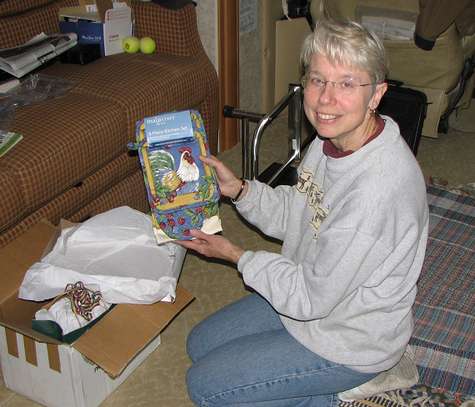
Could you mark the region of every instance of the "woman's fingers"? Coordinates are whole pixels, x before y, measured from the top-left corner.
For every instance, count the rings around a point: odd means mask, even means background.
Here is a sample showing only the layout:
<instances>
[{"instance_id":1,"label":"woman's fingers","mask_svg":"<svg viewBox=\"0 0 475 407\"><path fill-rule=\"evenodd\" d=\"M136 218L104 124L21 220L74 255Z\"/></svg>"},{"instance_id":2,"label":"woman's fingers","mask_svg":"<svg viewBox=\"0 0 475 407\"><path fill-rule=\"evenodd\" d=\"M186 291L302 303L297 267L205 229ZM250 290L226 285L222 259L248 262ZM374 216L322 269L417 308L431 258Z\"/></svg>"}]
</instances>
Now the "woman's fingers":
<instances>
[{"instance_id":1,"label":"woman's fingers","mask_svg":"<svg viewBox=\"0 0 475 407\"><path fill-rule=\"evenodd\" d=\"M207 257L212 257L226 260L237 263L241 255L244 251L239 247L231 243L229 240L222 236L218 235L209 235L199 230L191 230L190 235L195 239L186 241L176 241L176 243L184 247L195 251Z\"/></svg>"},{"instance_id":2,"label":"woman's fingers","mask_svg":"<svg viewBox=\"0 0 475 407\"><path fill-rule=\"evenodd\" d=\"M193 240L189 240L175 241L175 243L188 249L194 250L204 255L204 247L208 244L209 236L211 236L204 233L199 230L191 230L190 235L195 238Z\"/></svg>"},{"instance_id":3,"label":"woman's fingers","mask_svg":"<svg viewBox=\"0 0 475 407\"><path fill-rule=\"evenodd\" d=\"M199 158L205 163L213 167L214 168L222 162L215 157L216 156L210 155L206 157L204 156L200 156Z\"/></svg>"},{"instance_id":4,"label":"woman's fingers","mask_svg":"<svg viewBox=\"0 0 475 407\"><path fill-rule=\"evenodd\" d=\"M240 178L236 177L234 173L220 160L213 156L203 157L205 156L200 156L200 159L206 164L210 166L215 169L219 185L221 191L224 196L232 197L236 195L239 190L241 186L241 182Z\"/></svg>"}]
</instances>

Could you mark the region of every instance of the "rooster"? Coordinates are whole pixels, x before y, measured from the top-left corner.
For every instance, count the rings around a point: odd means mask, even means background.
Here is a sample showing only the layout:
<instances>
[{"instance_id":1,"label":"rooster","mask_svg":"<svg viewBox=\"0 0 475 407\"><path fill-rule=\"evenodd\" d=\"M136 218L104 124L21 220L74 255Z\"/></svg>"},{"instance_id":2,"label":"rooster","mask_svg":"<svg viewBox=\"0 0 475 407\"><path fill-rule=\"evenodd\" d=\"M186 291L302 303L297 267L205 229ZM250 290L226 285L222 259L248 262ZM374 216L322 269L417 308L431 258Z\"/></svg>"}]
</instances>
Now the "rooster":
<instances>
[{"instance_id":1,"label":"rooster","mask_svg":"<svg viewBox=\"0 0 475 407\"><path fill-rule=\"evenodd\" d=\"M164 187L166 191L164 193L169 201L173 201L178 192L185 193L195 192L197 190L200 173L197 165L189 147L180 147L178 150L181 154L178 168L176 168L174 159L170 152L163 150L155 151L153 155L152 164L155 181L159 181L156 187L160 188L160 185Z\"/></svg>"},{"instance_id":2,"label":"rooster","mask_svg":"<svg viewBox=\"0 0 475 407\"><path fill-rule=\"evenodd\" d=\"M196 182L199 178L199 169L195 162L195 161L191 154L191 149L188 147L183 147L178 150L181 154L180 163L177 173L178 176L184 183L189 182Z\"/></svg>"}]
</instances>

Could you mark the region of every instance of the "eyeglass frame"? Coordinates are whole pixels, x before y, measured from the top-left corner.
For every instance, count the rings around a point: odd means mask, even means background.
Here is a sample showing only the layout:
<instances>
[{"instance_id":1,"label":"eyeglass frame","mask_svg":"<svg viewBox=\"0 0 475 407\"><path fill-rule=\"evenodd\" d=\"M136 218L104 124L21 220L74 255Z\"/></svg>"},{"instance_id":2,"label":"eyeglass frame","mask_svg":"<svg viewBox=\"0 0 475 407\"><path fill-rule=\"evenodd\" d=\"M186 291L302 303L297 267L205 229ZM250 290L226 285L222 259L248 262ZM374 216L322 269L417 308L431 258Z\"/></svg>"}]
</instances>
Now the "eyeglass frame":
<instances>
[{"instance_id":1,"label":"eyeglass frame","mask_svg":"<svg viewBox=\"0 0 475 407\"><path fill-rule=\"evenodd\" d=\"M325 80L318 78L322 83L322 86L315 85L316 88L320 90L325 90L326 88L328 83L334 84L332 85L333 89L342 90L342 91L347 90L353 90L358 88L359 87L364 87L372 85L377 85L385 82L375 82L359 84L358 83L354 83L352 78L340 81L335 81ZM309 74L307 74L302 77L301 82L301 84L305 89ZM349 88L342 88L341 84L348 81L349 81L355 85Z\"/></svg>"}]
</instances>

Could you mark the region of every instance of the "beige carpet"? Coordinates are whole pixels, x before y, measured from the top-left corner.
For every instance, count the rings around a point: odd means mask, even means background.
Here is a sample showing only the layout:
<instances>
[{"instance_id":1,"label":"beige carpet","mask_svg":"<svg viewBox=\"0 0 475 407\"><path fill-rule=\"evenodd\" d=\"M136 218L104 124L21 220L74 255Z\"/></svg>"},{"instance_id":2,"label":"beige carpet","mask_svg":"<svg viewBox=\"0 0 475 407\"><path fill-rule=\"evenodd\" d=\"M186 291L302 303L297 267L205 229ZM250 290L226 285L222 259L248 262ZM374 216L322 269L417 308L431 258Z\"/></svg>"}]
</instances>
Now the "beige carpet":
<instances>
[{"instance_id":1,"label":"beige carpet","mask_svg":"<svg viewBox=\"0 0 475 407\"><path fill-rule=\"evenodd\" d=\"M103 407L144 407L148 406L169 407L182 407L193 406L186 395L185 375L190 363L185 352L185 339L192 326L217 309L241 297L246 293L242 281L234 267L224 264L199 258L189 253L186 258L181 276L180 283L194 294L196 298L162 333L162 345L103 403ZM448 135L442 135L437 139L422 139L419 149L418 158L425 175L447 180L452 186L475 181L475 134L450 130ZM230 204L222 204L220 213L223 221L224 234L238 244L247 249L279 250L279 244L267 240L242 222ZM266 135L262 148L263 153L261 169L265 169L270 162L281 160L285 157L286 147L286 123L281 119ZM6 389L0 380L0 407L32 407L36 404ZM240 145L221 154L221 158L240 175Z\"/></svg>"}]
</instances>

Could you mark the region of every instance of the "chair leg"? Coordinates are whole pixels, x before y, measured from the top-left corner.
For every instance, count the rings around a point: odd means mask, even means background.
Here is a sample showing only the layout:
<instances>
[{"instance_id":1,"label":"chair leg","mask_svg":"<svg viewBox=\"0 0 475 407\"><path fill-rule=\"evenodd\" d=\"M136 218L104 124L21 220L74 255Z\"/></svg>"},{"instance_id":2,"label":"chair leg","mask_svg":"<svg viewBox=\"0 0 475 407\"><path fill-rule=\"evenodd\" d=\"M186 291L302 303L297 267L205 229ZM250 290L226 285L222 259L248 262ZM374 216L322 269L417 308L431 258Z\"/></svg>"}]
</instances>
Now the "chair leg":
<instances>
[{"instance_id":1,"label":"chair leg","mask_svg":"<svg viewBox=\"0 0 475 407\"><path fill-rule=\"evenodd\" d=\"M449 115L444 114L440 119L438 126L438 132L440 133L447 134L449 129Z\"/></svg>"},{"instance_id":2,"label":"chair leg","mask_svg":"<svg viewBox=\"0 0 475 407\"><path fill-rule=\"evenodd\" d=\"M451 102L442 116L441 116L438 128L438 131L445 134L448 132L449 124L449 117L453 111L457 108L457 104L462 97L466 89L466 84L470 78L474 74L475 68L475 54L466 59L460 78L458 85L458 89L456 93Z\"/></svg>"}]
</instances>

